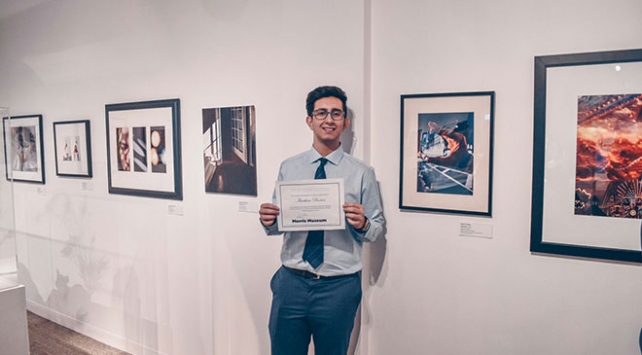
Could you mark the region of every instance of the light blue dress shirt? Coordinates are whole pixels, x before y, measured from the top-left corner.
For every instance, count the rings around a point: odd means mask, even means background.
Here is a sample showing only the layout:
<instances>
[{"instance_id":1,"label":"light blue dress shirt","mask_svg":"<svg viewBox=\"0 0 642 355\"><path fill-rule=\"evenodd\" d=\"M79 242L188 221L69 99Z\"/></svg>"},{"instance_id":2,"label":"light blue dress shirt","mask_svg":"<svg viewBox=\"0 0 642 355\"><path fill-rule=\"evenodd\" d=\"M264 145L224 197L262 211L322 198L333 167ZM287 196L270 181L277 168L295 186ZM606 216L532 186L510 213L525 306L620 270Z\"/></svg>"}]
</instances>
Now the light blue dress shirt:
<instances>
[{"instance_id":1,"label":"light blue dress shirt","mask_svg":"<svg viewBox=\"0 0 642 355\"><path fill-rule=\"evenodd\" d=\"M370 220L370 225L365 232L357 231L346 221L346 230L326 230L324 234L324 263L316 270L301 258L307 237L307 231L291 232L284 232L283 245L281 251L281 260L284 266L291 268L310 271L325 276L332 276L350 274L362 270L362 242L376 242L385 232L385 222L379 189L375 176L374 169L358 159L346 154L341 147L327 156L328 162L325 166L326 175L327 179L340 178L344 179L345 202L355 202L364 206L365 216ZM313 148L308 151L287 159L281 163L278 180L282 181L314 179L314 175L319 163L321 155ZM280 235L276 221L272 226L265 228L268 235ZM276 190L273 194L273 203L276 204Z\"/></svg>"}]
</instances>

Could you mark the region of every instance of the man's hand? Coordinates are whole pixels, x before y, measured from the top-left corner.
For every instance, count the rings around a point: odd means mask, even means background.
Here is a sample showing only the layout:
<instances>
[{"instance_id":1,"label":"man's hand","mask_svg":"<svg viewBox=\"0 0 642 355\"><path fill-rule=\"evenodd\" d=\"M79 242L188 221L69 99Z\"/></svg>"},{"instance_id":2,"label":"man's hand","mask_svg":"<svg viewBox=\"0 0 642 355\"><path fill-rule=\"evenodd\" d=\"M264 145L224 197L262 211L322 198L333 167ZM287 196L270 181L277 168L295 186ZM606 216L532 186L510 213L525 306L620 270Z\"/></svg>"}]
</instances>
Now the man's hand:
<instances>
[{"instance_id":1,"label":"man's hand","mask_svg":"<svg viewBox=\"0 0 642 355\"><path fill-rule=\"evenodd\" d=\"M279 207L273 204L269 203L263 203L260 207L259 213L261 222L265 227L269 227L275 223L276 219L280 212Z\"/></svg>"},{"instance_id":2,"label":"man's hand","mask_svg":"<svg viewBox=\"0 0 642 355\"><path fill-rule=\"evenodd\" d=\"M344 203L343 207L348 223L358 230L363 230L366 226L366 218L364 214L364 209L363 205L356 203Z\"/></svg>"}]
</instances>

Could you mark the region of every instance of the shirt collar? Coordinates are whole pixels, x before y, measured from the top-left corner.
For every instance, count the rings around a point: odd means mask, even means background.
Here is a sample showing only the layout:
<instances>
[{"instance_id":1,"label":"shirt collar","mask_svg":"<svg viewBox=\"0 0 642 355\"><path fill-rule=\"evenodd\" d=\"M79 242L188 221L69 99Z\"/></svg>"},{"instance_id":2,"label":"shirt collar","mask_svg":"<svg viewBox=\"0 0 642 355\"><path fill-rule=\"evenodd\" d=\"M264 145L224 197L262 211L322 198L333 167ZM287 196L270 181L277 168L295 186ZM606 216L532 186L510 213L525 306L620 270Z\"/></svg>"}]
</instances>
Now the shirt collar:
<instances>
[{"instance_id":1,"label":"shirt collar","mask_svg":"<svg viewBox=\"0 0 642 355\"><path fill-rule=\"evenodd\" d=\"M343 157L344 156L344 152L341 144L339 147L334 151L329 154L325 157L328 161L334 165L338 165ZM309 152L309 161L311 164L319 160L322 156L312 147Z\"/></svg>"}]
</instances>

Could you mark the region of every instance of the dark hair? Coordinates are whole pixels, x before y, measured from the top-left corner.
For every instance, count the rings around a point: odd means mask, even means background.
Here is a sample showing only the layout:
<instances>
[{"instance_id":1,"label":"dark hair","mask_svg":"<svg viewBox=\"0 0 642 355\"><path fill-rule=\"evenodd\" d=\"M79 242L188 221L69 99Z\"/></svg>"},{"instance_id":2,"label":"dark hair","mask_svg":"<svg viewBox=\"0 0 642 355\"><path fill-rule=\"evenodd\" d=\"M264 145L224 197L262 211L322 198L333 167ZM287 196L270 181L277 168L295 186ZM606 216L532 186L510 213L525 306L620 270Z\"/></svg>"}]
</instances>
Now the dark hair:
<instances>
[{"instance_id":1,"label":"dark hair","mask_svg":"<svg viewBox=\"0 0 642 355\"><path fill-rule=\"evenodd\" d=\"M315 102L320 99L328 97L333 97L338 98L343 103L344 118L347 114L347 97L345 93L341 88L334 86L320 86L308 93L306 101L306 107L307 113L311 118L314 108Z\"/></svg>"}]
</instances>

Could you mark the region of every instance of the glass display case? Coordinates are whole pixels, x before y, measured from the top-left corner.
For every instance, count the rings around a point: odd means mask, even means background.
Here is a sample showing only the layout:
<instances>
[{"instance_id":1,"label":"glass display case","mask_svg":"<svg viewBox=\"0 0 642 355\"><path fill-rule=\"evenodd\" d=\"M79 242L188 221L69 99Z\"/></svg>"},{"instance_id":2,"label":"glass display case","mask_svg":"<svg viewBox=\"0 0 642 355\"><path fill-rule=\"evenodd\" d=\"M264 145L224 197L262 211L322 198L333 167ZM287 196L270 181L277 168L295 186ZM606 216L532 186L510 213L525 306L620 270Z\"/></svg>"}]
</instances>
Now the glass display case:
<instances>
[{"instance_id":1,"label":"glass display case","mask_svg":"<svg viewBox=\"0 0 642 355\"><path fill-rule=\"evenodd\" d=\"M10 142L4 129L9 120L9 109L6 107L0 107L0 115L3 119L3 125L2 134L0 134L0 146L2 161L0 165L0 263L0 277L15 281L17 268L16 259L16 241L14 229L13 183L7 179L7 169L11 169L6 163L6 156L5 149Z\"/></svg>"}]
</instances>

